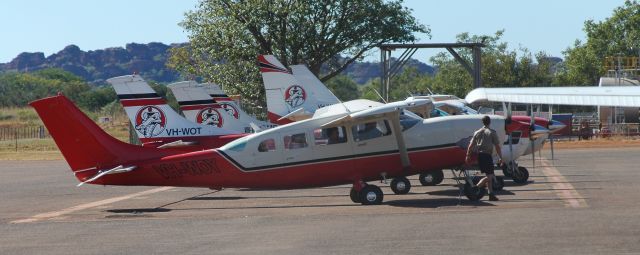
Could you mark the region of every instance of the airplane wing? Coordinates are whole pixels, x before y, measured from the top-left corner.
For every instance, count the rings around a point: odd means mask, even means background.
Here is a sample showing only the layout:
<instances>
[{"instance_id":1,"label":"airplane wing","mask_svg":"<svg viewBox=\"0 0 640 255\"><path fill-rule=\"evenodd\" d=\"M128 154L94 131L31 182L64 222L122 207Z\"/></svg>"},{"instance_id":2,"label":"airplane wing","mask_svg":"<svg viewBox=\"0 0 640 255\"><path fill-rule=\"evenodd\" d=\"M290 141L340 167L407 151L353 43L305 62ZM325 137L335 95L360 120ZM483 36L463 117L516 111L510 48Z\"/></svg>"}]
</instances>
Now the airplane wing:
<instances>
[{"instance_id":1,"label":"airplane wing","mask_svg":"<svg viewBox=\"0 0 640 255\"><path fill-rule=\"evenodd\" d=\"M407 100L394 102L389 103L354 112L342 117L329 122L321 126L324 127L342 125L349 122L362 120L363 119L370 119L377 118L391 114L399 112L399 110L421 106L431 104L431 100L423 99L408 98Z\"/></svg>"},{"instance_id":2,"label":"airplane wing","mask_svg":"<svg viewBox=\"0 0 640 255\"><path fill-rule=\"evenodd\" d=\"M519 88L478 88L471 91L465 98L468 103L487 102L506 102L532 104L582 105L630 107L640 107L640 86L606 86L604 87L541 87Z\"/></svg>"}]
</instances>

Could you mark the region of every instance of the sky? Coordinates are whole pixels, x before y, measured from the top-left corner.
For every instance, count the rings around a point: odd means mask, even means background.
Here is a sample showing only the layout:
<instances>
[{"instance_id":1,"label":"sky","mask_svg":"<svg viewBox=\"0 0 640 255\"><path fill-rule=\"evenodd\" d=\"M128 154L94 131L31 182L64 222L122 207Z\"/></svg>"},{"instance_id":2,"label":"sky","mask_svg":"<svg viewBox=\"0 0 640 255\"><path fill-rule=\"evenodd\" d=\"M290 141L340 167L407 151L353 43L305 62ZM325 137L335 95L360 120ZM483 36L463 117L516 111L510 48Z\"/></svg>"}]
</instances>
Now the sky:
<instances>
[{"instance_id":1,"label":"sky","mask_svg":"<svg viewBox=\"0 0 640 255\"><path fill-rule=\"evenodd\" d=\"M44 52L46 57L61 50L67 45L75 44L85 51L114 47L123 47L128 43L134 42L138 43L161 42L167 44L184 42L188 41L188 34L177 24L184 19L184 13L197 7L199 0L166 0L162 1L142 0L130 1L120 0L98 1L74 0L5 0L0 5L0 34L3 39L0 43L0 63L5 63L10 61L21 52ZM505 29L503 41L508 43L511 49L527 48L534 53L543 51L552 56L562 57L562 51L573 44L576 39L585 40L584 21L589 20L601 21L612 15L613 9L624 4L624 0L539 0L535 1L493 0L482 1L472 0L405 0L404 5L414 10L413 14L421 23L429 26L432 32L430 40L426 35L418 35L420 43L431 43L454 42L457 34L464 32L477 35L493 35L497 30ZM433 49L421 49L413 57L424 62L441 50ZM372 51L365 60L379 61L379 51ZM398 51L393 56L398 56L402 53Z\"/></svg>"}]
</instances>

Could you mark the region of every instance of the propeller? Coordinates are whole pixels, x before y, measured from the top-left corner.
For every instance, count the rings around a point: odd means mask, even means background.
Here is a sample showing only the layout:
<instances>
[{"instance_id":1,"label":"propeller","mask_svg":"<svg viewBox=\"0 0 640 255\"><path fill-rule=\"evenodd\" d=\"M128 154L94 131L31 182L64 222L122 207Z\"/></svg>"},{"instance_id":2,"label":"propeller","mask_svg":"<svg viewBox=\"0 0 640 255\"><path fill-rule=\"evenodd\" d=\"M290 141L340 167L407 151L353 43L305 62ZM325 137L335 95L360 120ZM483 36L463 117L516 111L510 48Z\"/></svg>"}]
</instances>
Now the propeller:
<instances>
[{"instance_id":1,"label":"propeller","mask_svg":"<svg viewBox=\"0 0 640 255\"><path fill-rule=\"evenodd\" d=\"M512 164L513 160L513 142L512 135L513 131L508 133L509 155L509 162L506 163L508 168L510 168L510 167L515 164ZM505 114L506 118L505 123L505 127L511 123L511 103L509 103L509 108L507 109L505 102L502 102L503 114ZM515 171L511 168L511 172Z\"/></svg>"},{"instance_id":2,"label":"propeller","mask_svg":"<svg viewBox=\"0 0 640 255\"><path fill-rule=\"evenodd\" d=\"M530 119L530 133L529 138L531 146L531 151L533 168L535 168L535 160L534 141L533 132L535 128L534 112L534 108L533 105L530 105L531 112Z\"/></svg>"},{"instance_id":3,"label":"propeller","mask_svg":"<svg viewBox=\"0 0 640 255\"><path fill-rule=\"evenodd\" d=\"M549 135L550 144L551 154L552 160L554 160L554 145L553 136L553 132L550 132ZM553 116L552 111L553 108L552 105L549 105L548 117L548 121L549 125L551 125L553 121L552 116ZM549 126L548 128L550 129L551 127Z\"/></svg>"}]
</instances>

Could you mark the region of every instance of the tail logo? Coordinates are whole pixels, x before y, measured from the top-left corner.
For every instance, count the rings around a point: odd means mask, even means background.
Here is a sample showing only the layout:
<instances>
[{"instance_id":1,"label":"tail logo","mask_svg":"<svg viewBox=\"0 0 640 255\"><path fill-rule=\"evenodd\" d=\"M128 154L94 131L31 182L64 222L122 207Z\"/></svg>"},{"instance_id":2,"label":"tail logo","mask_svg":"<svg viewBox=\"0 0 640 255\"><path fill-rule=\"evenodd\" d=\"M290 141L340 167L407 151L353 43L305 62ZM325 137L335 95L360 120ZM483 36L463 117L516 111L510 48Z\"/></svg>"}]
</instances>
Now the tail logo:
<instances>
[{"instance_id":1,"label":"tail logo","mask_svg":"<svg viewBox=\"0 0 640 255\"><path fill-rule=\"evenodd\" d=\"M221 107L229 114L231 115L236 119L240 118L239 117L239 113L237 109L232 105L227 103L220 103Z\"/></svg>"},{"instance_id":2,"label":"tail logo","mask_svg":"<svg viewBox=\"0 0 640 255\"><path fill-rule=\"evenodd\" d=\"M162 133L166 126L166 117L164 113L160 108L153 106L144 106L137 112L135 122L135 129L139 132L146 138L155 137Z\"/></svg>"},{"instance_id":3,"label":"tail logo","mask_svg":"<svg viewBox=\"0 0 640 255\"><path fill-rule=\"evenodd\" d=\"M306 98L306 93L302 87L298 85L293 85L286 89L285 94L285 101L289 106L293 108L301 105L305 102Z\"/></svg>"},{"instance_id":4,"label":"tail logo","mask_svg":"<svg viewBox=\"0 0 640 255\"><path fill-rule=\"evenodd\" d=\"M209 125L213 126L222 127L223 125L223 120L222 116L216 109L209 107L208 107L199 111L196 117L196 121L201 124Z\"/></svg>"}]
</instances>

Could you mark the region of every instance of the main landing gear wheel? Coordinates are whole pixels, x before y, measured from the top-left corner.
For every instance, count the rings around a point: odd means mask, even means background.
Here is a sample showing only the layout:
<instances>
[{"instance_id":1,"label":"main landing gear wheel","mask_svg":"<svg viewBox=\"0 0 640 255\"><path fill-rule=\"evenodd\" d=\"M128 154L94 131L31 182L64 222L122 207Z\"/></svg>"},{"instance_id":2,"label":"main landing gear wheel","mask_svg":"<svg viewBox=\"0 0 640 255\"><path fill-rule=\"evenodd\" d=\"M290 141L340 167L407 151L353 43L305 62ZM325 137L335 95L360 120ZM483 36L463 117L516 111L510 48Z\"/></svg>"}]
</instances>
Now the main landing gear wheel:
<instances>
[{"instance_id":1,"label":"main landing gear wheel","mask_svg":"<svg viewBox=\"0 0 640 255\"><path fill-rule=\"evenodd\" d=\"M419 176L420 183L424 186L434 186L441 183L444 179L444 175L442 170L437 170L433 171L430 171L425 173L421 173Z\"/></svg>"},{"instance_id":2,"label":"main landing gear wheel","mask_svg":"<svg viewBox=\"0 0 640 255\"><path fill-rule=\"evenodd\" d=\"M358 192L353 188L351 188L350 192L350 196L351 200L355 203L360 203L361 201L360 202L359 192Z\"/></svg>"},{"instance_id":3,"label":"main landing gear wheel","mask_svg":"<svg viewBox=\"0 0 640 255\"><path fill-rule=\"evenodd\" d=\"M359 193L359 198L362 205L378 205L382 203L383 197L383 193L381 189L377 186L375 185L368 185L364 187L363 187Z\"/></svg>"},{"instance_id":4,"label":"main landing gear wheel","mask_svg":"<svg viewBox=\"0 0 640 255\"><path fill-rule=\"evenodd\" d=\"M391 189L394 193L399 195L406 194L410 191L411 187L411 183L410 182L407 178L403 177L397 177L392 180L390 185Z\"/></svg>"},{"instance_id":5,"label":"main landing gear wheel","mask_svg":"<svg viewBox=\"0 0 640 255\"><path fill-rule=\"evenodd\" d=\"M504 186L504 178L501 176L495 176L495 180L492 182L493 190L495 191L499 191L503 190ZM485 177L483 176L473 176L472 180L474 181L472 182L477 184L477 183Z\"/></svg>"},{"instance_id":6,"label":"main landing gear wheel","mask_svg":"<svg viewBox=\"0 0 640 255\"><path fill-rule=\"evenodd\" d=\"M463 188L463 192L467 198L471 201L477 201L481 199L485 195L486 191L485 189L471 184L472 183L466 182Z\"/></svg>"},{"instance_id":7,"label":"main landing gear wheel","mask_svg":"<svg viewBox=\"0 0 640 255\"><path fill-rule=\"evenodd\" d=\"M517 170L514 171L511 177L512 177L513 181L518 184L526 184L529 177L529 173L526 167L518 167Z\"/></svg>"}]
</instances>

